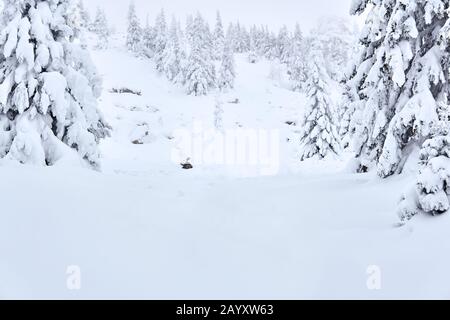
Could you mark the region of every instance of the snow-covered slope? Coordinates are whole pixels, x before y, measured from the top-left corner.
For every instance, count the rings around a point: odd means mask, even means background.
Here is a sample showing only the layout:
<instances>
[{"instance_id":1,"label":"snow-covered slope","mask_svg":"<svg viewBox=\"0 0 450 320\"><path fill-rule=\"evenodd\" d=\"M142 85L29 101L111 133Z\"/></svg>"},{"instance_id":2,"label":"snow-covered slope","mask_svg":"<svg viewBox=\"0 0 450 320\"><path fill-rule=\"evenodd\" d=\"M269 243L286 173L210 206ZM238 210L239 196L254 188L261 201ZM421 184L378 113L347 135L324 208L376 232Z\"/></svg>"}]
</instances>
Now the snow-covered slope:
<instances>
[{"instance_id":1,"label":"snow-covered slope","mask_svg":"<svg viewBox=\"0 0 450 320\"><path fill-rule=\"evenodd\" d=\"M0 298L201 298L205 299L218 298L450 298L448 279L450 242L447 237L450 221L448 216L431 219L419 217L403 227L397 227L395 208L401 192L412 181L407 175L381 181L370 175L345 174L344 161L334 158L320 164L312 162L300 165L296 159L295 127L285 123L299 120L305 97L285 89L286 84L269 63L262 61L254 65L247 63L244 57L238 57L236 90L223 96L191 97L156 74L151 62L133 57L114 44L108 51L93 51L93 57L104 78L104 89L100 107L114 130L112 137L102 143L103 172L62 165L50 168L26 167L4 162L0 163L0 193L4 201L0 214ZM212 165L194 165L194 170L184 170L170 158L176 144L173 134L181 128L190 129L196 121L207 127L214 127L216 102L223 101L223 129L277 130L280 138L279 170L268 176L260 176L247 168ZM81 290L68 290L66 283L68 266L78 266L81 271ZM371 290L367 283L374 265L381 273L381 290ZM141 94L112 92L125 88ZM115 40L120 45L123 40L119 35Z\"/></svg>"}]
</instances>

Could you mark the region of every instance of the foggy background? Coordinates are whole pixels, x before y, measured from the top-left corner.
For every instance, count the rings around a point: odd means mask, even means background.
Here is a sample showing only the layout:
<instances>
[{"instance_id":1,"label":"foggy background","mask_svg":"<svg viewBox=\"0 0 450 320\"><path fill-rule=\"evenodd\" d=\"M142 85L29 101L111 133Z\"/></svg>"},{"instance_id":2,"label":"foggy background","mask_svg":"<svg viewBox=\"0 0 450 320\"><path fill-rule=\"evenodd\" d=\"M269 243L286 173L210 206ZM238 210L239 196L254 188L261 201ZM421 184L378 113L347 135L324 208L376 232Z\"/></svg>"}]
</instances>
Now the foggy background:
<instances>
[{"instance_id":1,"label":"foggy background","mask_svg":"<svg viewBox=\"0 0 450 320\"><path fill-rule=\"evenodd\" d=\"M139 16L144 24L148 13L152 25L159 10L164 7L169 23L172 13L184 23L186 15L190 13L194 14L198 11L213 24L215 20L216 11L220 10L225 27L230 22L239 21L243 24L249 26L255 24L266 24L274 28L278 28L285 24L291 29L297 21L305 32L312 28L320 17L333 15L352 18L358 24L360 19L350 17L349 12L351 0L134 0ZM119 31L124 31L130 0L84 0L84 3L94 17L95 9L99 5L105 9L109 23L115 22L114 27Z\"/></svg>"}]
</instances>

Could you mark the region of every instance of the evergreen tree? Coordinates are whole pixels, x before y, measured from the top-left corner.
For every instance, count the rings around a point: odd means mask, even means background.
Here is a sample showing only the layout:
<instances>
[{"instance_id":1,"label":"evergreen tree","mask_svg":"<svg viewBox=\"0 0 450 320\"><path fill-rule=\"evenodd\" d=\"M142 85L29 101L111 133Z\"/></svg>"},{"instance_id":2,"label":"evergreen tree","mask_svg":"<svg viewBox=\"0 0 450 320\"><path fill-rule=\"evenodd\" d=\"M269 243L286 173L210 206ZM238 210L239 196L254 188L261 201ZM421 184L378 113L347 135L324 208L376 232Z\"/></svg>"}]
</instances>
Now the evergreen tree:
<instances>
[{"instance_id":1,"label":"evergreen tree","mask_svg":"<svg viewBox=\"0 0 450 320\"><path fill-rule=\"evenodd\" d=\"M354 133L357 123L354 121L357 118L353 117L356 111L362 108L362 101L356 98L357 97L357 93L354 87L344 80L343 87L343 94L340 102L339 111L339 135L341 139L343 148L347 148L351 147L351 138Z\"/></svg>"},{"instance_id":2,"label":"evergreen tree","mask_svg":"<svg viewBox=\"0 0 450 320\"><path fill-rule=\"evenodd\" d=\"M442 29L448 18L448 1L434 1L416 0L407 2L387 0L378 1L354 0L351 13L358 14L368 11L368 17L360 40L363 47L360 57L356 62L349 83L356 92L353 102L356 106L352 121L356 124L352 132L354 150L359 161L359 171L366 171L377 165L380 177L386 177L402 170L402 166L414 146L431 137L432 128L438 121L438 108L439 102L447 103L449 86L448 71L449 69L447 47L442 45Z\"/></svg>"},{"instance_id":3,"label":"evergreen tree","mask_svg":"<svg viewBox=\"0 0 450 320\"><path fill-rule=\"evenodd\" d=\"M86 22L84 20L84 16L83 12L84 8L83 4L80 0L80 2L71 1L68 6L68 15L67 13L68 18L67 25L74 31L73 38L79 41L83 48L87 47L85 36L85 30L87 26Z\"/></svg>"},{"instance_id":4,"label":"evergreen tree","mask_svg":"<svg viewBox=\"0 0 450 320\"><path fill-rule=\"evenodd\" d=\"M230 35L234 36L233 37L234 51L238 53L243 53L248 51L249 50L250 42L250 38L249 34L244 26L241 26L239 22L231 29L232 33Z\"/></svg>"},{"instance_id":5,"label":"evergreen tree","mask_svg":"<svg viewBox=\"0 0 450 320\"><path fill-rule=\"evenodd\" d=\"M333 122L332 109L326 82L327 76L326 72L323 67L323 60L320 53L317 49L311 57L311 61L308 70L308 77L307 84L309 101L305 111L301 126L302 130L300 136L302 147L301 161L314 157L321 159L330 154L338 154L340 149L336 127Z\"/></svg>"},{"instance_id":6,"label":"evergreen tree","mask_svg":"<svg viewBox=\"0 0 450 320\"><path fill-rule=\"evenodd\" d=\"M339 17L329 17L320 19L316 27L311 32L324 56L326 69L332 79L338 81L342 81L342 74L345 70L350 59L350 55L354 44L355 35L351 28L351 25L348 19Z\"/></svg>"},{"instance_id":7,"label":"evergreen tree","mask_svg":"<svg viewBox=\"0 0 450 320\"><path fill-rule=\"evenodd\" d=\"M220 12L217 12L216 23L215 29L214 32L214 59L217 60L221 59L222 54L224 49L225 36L222 23Z\"/></svg>"},{"instance_id":8,"label":"evergreen tree","mask_svg":"<svg viewBox=\"0 0 450 320\"><path fill-rule=\"evenodd\" d=\"M184 82L182 65L185 58L185 54L180 45L180 41L179 36L177 22L175 18L173 17L171 24L168 41L166 46L164 58L164 71L167 77L171 81L180 83Z\"/></svg>"},{"instance_id":9,"label":"evergreen tree","mask_svg":"<svg viewBox=\"0 0 450 320\"><path fill-rule=\"evenodd\" d=\"M154 57L155 50L155 46L156 34L155 29L150 25L148 16L147 15L146 24L146 25L143 31L143 41L142 46L143 44L143 50L145 55L150 58Z\"/></svg>"},{"instance_id":10,"label":"evergreen tree","mask_svg":"<svg viewBox=\"0 0 450 320\"><path fill-rule=\"evenodd\" d=\"M165 50L167 45L168 39L168 35L166 19L164 10L162 9L156 19L155 28L155 32L156 36L155 41L155 51L154 56L156 68L159 72L164 72L164 68Z\"/></svg>"},{"instance_id":11,"label":"evergreen tree","mask_svg":"<svg viewBox=\"0 0 450 320\"><path fill-rule=\"evenodd\" d=\"M234 86L234 80L236 75L235 72L235 67L234 56L233 51L228 41L224 44L224 53L223 51L221 66L219 72L218 82L218 86L221 90L232 89Z\"/></svg>"},{"instance_id":12,"label":"evergreen tree","mask_svg":"<svg viewBox=\"0 0 450 320\"><path fill-rule=\"evenodd\" d=\"M302 32L298 23L297 22L295 29L294 36L292 40L292 49L288 67L290 77L292 84L292 89L295 91L303 91L306 78L306 60L307 62L306 54L306 50L305 46Z\"/></svg>"},{"instance_id":13,"label":"evergreen tree","mask_svg":"<svg viewBox=\"0 0 450 320\"><path fill-rule=\"evenodd\" d=\"M248 57L248 62L252 63L253 64L257 62L258 60L257 50L256 45L254 40L253 39L255 38L251 38L250 41L250 47Z\"/></svg>"},{"instance_id":14,"label":"evergreen tree","mask_svg":"<svg viewBox=\"0 0 450 320\"><path fill-rule=\"evenodd\" d=\"M97 48L102 49L106 49L108 46L109 38L110 34L108 25L106 17L104 10L98 7L97 10L95 19L93 23L92 28L93 32L95 32L98 38L97 47Z\"/></svg>"},{"instance_id":15,"label":"evergreen tree","mask_svg":"<svg viewBox=\"0 0 450 320\"><path fill-rule=\"evenodd\" d=\"M79 0L77 3L77 7L78 7L77 11L79 12L80 16L79 15L80 21L80 28L84 28L89 29L91 24L91 18L89 13L87 9L85 8L83 0Z\"/></svg>"},{"instance_id":16,"label":"evergreen tree","mask_svg":"<svg viewBox=\"0 0 450 320\"><path fill-rule=\"evenodd\" d=\"M447 120L445 126L436 130L438 131L432 137L423 144L420 154L420 168L416 183L412 190L402 197L399 207L399 213L401 220L405 221L420 213L425 213L433 215L439 215L448 212L450 208L450 203L449 199L450 193L450 143L449 124Z\"/></svg>"},{"instance_id":17,"label":"evergreen tree","mask_svg":"<svg viewBox=\"0 0 450 320\"><path fill-rule=\"evenodd\" d=\"M273 60L279 57L279 52L277 44L277 37L273 32L269 32L267 28L267 31L264 51L265 57L269 60Z\"/></svg>"},{"instance_id":18,"label":"evergreen tree","mask_svg":"<svg viewBox=\"0 0 450 320\"><path fill-rule=\"evenodd\" d=\"M128 50L134 53L140 53L141 49L142 35L142 29L138 18L136 12L134 1L131 1L130 3L128 15L128 23L127 36L126 43Z\"/></svg>"},{"instance_id":19,"label":"evergreen tree","mask_svg":"<svg viewBox=\"0 0 450 320\"><path fill-rule=\"evenodd\" d=\"M202 95L206 95L211 87L214 87L215 81L215 77L213 61L211 59L211 54L208 47L208 41L205 30L205 24L203 19L199 13L193 21L192 30L192 39L190 45L191 49L187 64L186 73L187 94Z\"/></svg>"},{"instance_id":20,"label":"evergreen tree","mask_svg":"<svg viewBox=\"0 0 450 320\"><path fill-rule=\"evenodd\" d=\"M192 15L190 13L186 18L186 28L185 26L186 38L187 42L191 43L193 38L193 31L194 19Z\"/></svg>"},{"instance_id":21,"label":"evergreen tree","mask_svg":"<svg viewBox=\"0 0 450 320\"><path fill-rule=\"evenodd\" d=\"M249 35L250 37L250 50L252 50L257 54L259 50L260 38L260 36L258 28L257 29L256 25L253 25L250 29Z\"/></svg>"},{"instance_id":22,"label":"evergreen tree","mask_svg":"<svg viewBox=\"0 0 450 320\"><path fill-rule=\"evenodd\" d=\"M88 52L81 48L75 41L76 32L69 26L69 0L5 0L1 20L2 29L0 38L0 157L15 160L25 164L52 165L75 150L80 157L96 168L99 164L99 152L97 146L99 140L109 134L97 106L97 99L101 92L101 82L91 61Z\"/></svg>"},{"instance_id":23,"label":"evergreen tree","mask_svg":"<svg viewBox=\"0 0 450 320\"><path fill-rule=\"evenodd\" d=\"M205 48L207 52L211 59L214 59L214 36L211 32L210 27L208 22L204 20L204 25L203 29L204 37L204 42Z\"/></svg>"},{"instance_id":24,"label":"evergreen tree","mask_svg":"<svg viewBox=\"0 0 450 320\"><path fill-rule=\"evenodd\" d=\"M429 112L422 117L430 116L433 120L428 139L423 143L420 153L419 173L414 187L403 197L399 207L399 213L402 220L407 220L420 213L438 215L448 212L450 208L450 179L450 107L448 99L449 85L448 72L450 64L450 19L447 2L445 7L436 7L434 12L440 19L433 15L432 7L425 7L427 15L426 20L429 24L433 25L436 38L428 39L430 50L426 53L429 60L432 56L435 62L425 65L424 75L417 80L417 90L422 89L422 91L414 91L415 95L408 103L416 99L416 112ZM393 132L401 130L398 123L394 123ZM442 27L442 20L446 21ZM429 52L434 49L433 55ZM431 110L426 108L431 106ZM422 121L422 125L427 123ZM416 128L421 128L416 124Z\"/></svg>"},{"instance_id":25,"label":"evergreen tree","mask_svg":"<svg viewBox=\"0 0 450 320\"><path fill-rule=\"evenodd\" d=\"M232 24L234 23L230 23L227 29L226 38L226 40L230 46L232 48L233 52L237 52L237 46L236 31L235 26Z\"/></svg>"},{"instance_id":26,"label":"evergreen tree","mask_svg":"<svg viewBox=\"0 0 450 320\"><path fill-rule=\"evenodd\" d=\"M276 41L277 51L277 56L279 59L281 63L289 63L289 60L291 56L291 38L289 34L288 28L285 26L283 26L280 31L278 37Z\"/></svg>"}]
</instances>

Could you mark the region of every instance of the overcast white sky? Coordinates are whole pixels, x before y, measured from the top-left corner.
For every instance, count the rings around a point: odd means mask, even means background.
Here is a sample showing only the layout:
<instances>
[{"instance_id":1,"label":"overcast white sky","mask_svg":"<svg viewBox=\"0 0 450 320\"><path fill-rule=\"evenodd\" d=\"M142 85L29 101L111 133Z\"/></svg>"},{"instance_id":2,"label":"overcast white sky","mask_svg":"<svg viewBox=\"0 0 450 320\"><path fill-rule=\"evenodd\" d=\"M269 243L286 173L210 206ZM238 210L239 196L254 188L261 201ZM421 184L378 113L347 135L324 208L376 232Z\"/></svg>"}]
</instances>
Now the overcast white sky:
<instances>
[{"instance_id":1,"label":"overcast white sky","mask_svg":"<svg viewBox=\"0 0 450 320\"><path fill-rule=\"evenodd\" d=\"M319 17L329 15L348 16L349 8L351 0L134 0L140 16L144 20L148 12L152 23L157 12L162 8L165 8L167 16L174 14L179 18L184 18L187 13L194 13L198 10L205 16L210 19L214 19L216 10L220 10L225 23L238 20L247 25L264 23L276 28L284 24L293 26L297 20L305 31L311 28ZM124 28L127 11L130 0L84 0L85 4L94 15L95 7L99 5L105 8L110 22L115 21L118 29Z\"/></svg>"}]
</instances>

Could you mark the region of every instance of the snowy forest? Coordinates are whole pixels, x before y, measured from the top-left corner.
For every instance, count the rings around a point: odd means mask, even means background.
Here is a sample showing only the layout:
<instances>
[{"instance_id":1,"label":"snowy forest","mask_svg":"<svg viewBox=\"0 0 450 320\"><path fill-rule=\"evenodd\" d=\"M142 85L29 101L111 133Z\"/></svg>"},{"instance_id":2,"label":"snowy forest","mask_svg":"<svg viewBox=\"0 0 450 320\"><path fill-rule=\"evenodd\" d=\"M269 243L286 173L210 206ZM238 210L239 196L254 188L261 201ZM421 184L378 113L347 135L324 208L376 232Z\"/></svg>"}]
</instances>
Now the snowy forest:
<instances>
[{"instance_id":1,"label":"snowy forest","mask_svg":"<svg viewBox=\"0 0 450 320\"><path fill-rule=\"evenodd\" d=\"M312 25L301 19L261 23L221 8L221 1L214 1L214 8L200 6L182 14L140 1L26 0L2 0L0 24L0 181L0 192L5 200L0 213L0 298L51 298L250 299L349 298L355 299L428 298L450 298L448 286L450 261L444 254L450 247L447 235L450 213L450 0L342 0L348 14L332 15L331 0L320 1ZM295 8L307 8L303 0Z\"/></svg>"}]
</instances>

